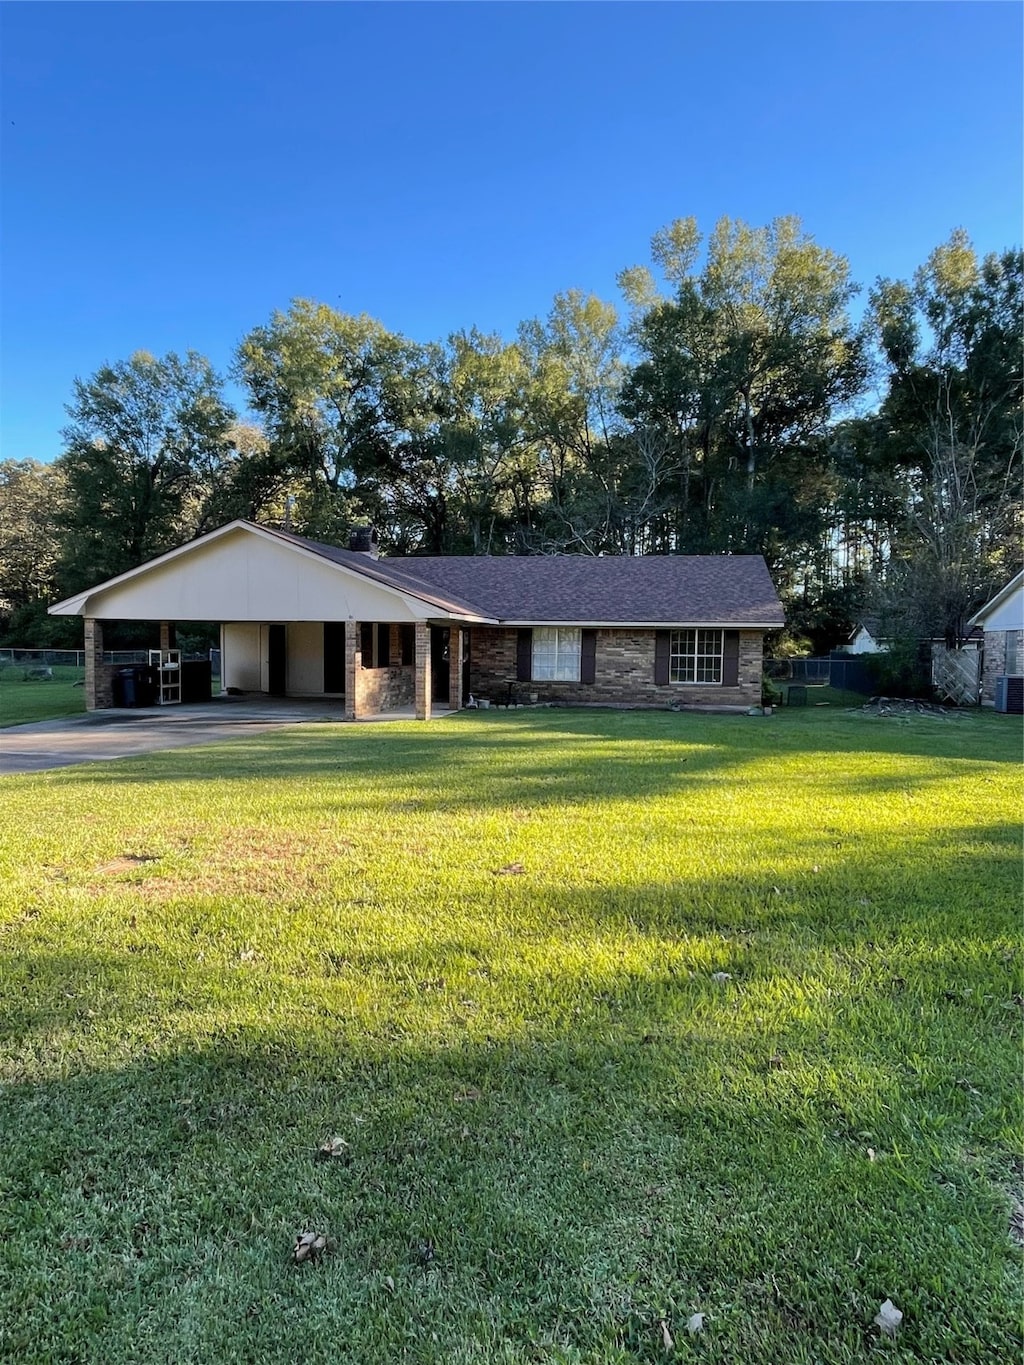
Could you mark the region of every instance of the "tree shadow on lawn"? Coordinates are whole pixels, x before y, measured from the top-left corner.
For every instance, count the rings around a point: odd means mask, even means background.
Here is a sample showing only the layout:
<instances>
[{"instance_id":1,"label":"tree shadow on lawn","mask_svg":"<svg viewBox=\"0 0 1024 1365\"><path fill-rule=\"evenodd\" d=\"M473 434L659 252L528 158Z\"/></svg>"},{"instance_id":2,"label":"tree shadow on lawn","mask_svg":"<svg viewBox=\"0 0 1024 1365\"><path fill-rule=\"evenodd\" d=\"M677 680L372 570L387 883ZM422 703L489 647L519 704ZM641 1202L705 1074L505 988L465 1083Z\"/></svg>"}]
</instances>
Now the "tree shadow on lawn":
<instances>
[{"instance_id":1,"label":"tree shadow on lawn","mask_svg":"<svg viewBox=\"0 0 1024 1365\"><path fill-rule=\"evenodd\" d=\"M147 1056L61 1079L9 1085L2 1094L5 1211L0 1342L41 1359L292 1360L297 1350L340 1360L663 1360L661 1318L680 1330L693 1310L711 1314L702 1354L710 1360L857 1360L875 1336L870 1320L882 1299L895 1293L908 1319L901 1338L908 1359L1009 1360L1016 1343L1016 1296L1001 1204L983 1170L953 1153L978 1141L967 1110L951 1115L943 1152L911 1136L923 1110L901 1075L850 1066L840 1093L830 1084L793 1089L784 1071L749 1072L723 1084L731 1059L713 1043L686 1047L594 1028L581 1035L432 1043L414 1038L350 1037L274 1020L190 1047L155 1047ZM330 1235L333 1249L320 1267L289 1265L291 1241L305 1227ZM344 1159L315 1162L316 1146L333 1133L347 1142ZM880 1123L902 1138L901 1154L888 1149Z\"/></svg>"},{"instance_id":2,"label":"tree shadow on lawn","mask_svg":"<svg viewBox=\"0 0 1024 1365\"><path fill-rule=\"evenodd\" d=\"M911 792L970 773L991 765L1017 764L1001 732L980 725L968 734L954 727L941 733L912 725L878 732L840 717L834 723L779 720L772 728L750 717L688 716L673 713L557 711L543 716L525 712L497 722L463 715L429 725L298 727L214 745L164 751L125 760L75 765L46 775L53 788L218 781L254 783L294 781L318 784L311 805L324 809L324 787L337 787L339 807L386 806L390 792L401 790L400 808L444 811L654 798L735 779L767 758L779 763L778 788L791 784L797 798L812 790L838 796Z\"/></svg>"},{"instance_id":3,"label":"tree shadow on lawn","mask_svg":"<svg viewBox=\"0 0 1024 1365\"><path fill-rule=\"evenodd\" d=\"M276 944L276 904L247 924L216 900L153 906L143 880L117 886L96 924L120 943L55 950L82 904L72 898L7 927L0 1163L5 1229L0 1245L0 1346L48 1360L293 1360L297 1340L307 1352L356 1361L662 1360L661 1318L677 1332L694 1310L711 1314L701 1355L713 1361L858 1360L869 1350L878 1303L894 1296L907 1316L899 1343L904 1359L1013 1359L1018 1297L994 1169L1008 1166L1018 1054L1015 827L972 829L980 844L996 844L1005 902L955 898L965 856L936 838L916 848L921 877L899 891L900 870L848 848L818 874L803 867L776 887L739 877L594 887L538 885L539 871L485 882L455 917L425 891L413 937L387 943L388 908L369 904L336 924L330 898L309 907L295 947ZM308 1226L336 1240L322 1267L290 1266L291 1239ZM333 1133L347 1142L347 1159L315 1163L314 1148Z\"/></svg>"}]
</instances>

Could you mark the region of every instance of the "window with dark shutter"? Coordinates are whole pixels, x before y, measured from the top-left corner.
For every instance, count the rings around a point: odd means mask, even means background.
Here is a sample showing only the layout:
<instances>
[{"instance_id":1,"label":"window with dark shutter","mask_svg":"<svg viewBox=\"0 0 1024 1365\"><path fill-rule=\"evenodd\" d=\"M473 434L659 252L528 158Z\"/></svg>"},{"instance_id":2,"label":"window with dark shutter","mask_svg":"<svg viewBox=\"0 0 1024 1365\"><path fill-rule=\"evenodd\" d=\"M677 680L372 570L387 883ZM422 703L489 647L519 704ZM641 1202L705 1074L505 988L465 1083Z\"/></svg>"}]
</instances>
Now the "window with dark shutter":
<instances>
[{"instance_id":1,"label":"window with dark shutter","mask_svg":"<svg viewBox=\"0 0 1024 1365\"><path fill-rule=\"evenodd\" d=\"M580 670L580 681L584 684L594 684L596 679L596 655L597 631L592 629L583 629L582 634Z\"/></svg>"},{"instance_id":2,"label":"window with dark shutter","mask_svg":"<svg viewBox=\"0 0 1024 1365\"><path fill-rule=\"evenodd\" d=\"M669 681L670 649L671 631L657 631L655 635L655 656L654 679L656 686L668 685Z\"/></svg>"},{"instance_id":3,"label":"window with dark shutter","mask_svg":"<svg viewBox=\"0 0 1024 1365\"><path fill-rule=\"evenodd\" d=\"M739 644L739 632L727 630L724 633L722 663L722 686L738 686Z\"/></svg>"},{"instance_id":4,"label":"window with dark shutter","mask_svg":"<svg viewBox=\"0 0 1024 1365\"><path fill-rule=\"evenodd\" d=\"M528 628L522 628L517 631L517 681L526 682L531 680L532 654L532 630Z\"/></svg>"},{"instance_id":5,"label":"window with dark shutter","mask_svg":"<svg viewBox=\"0 0 1024 1365\"><path fill-rule=\"evenodd\" d=\"M374 665L374 626L372 622L360 622L360 638L361 666L365 669L371 669Z\"/></svg>"}]
</instances>

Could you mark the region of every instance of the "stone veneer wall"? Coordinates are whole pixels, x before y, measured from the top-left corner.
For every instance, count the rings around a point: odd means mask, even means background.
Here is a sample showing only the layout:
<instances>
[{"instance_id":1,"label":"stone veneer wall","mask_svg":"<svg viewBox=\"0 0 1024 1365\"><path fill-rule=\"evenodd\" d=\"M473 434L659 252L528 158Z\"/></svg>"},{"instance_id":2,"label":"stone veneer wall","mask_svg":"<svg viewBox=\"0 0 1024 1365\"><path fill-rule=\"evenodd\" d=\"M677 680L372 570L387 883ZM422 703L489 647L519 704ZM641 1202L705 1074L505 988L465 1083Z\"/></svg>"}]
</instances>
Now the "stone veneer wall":
<instances>
[{"instance_id":1,"label":"stone veneer wall","mask_svg":"<svg viewBox=\"0 0 1024 1365\"><path fill-rule=\"evenodd\" d=\"M984 641L981 698L982 705L993 706L995 702L996 678L1006 673L1010 664L1010 672L1021 669L1021 653L1024 648L1024 631L999 631L985 631Z\"/></svg>"},{"instance_id":2,"label":"stone veneer wall","mask_svg":"<svg viewBox=\"0 0 1024 1365\"><path fill-rule=\"evenodd\" d=\"M745 708L760 704L763 661L763 636L761 631L739 631L738 687L678 684L656 685L654 681L655 629L607 629L597 630L595 683L530 681L517 684L517 694L536 693L540 702L556 702L568 705L619 705L666 708L672 705L731 706ZM517 630L474 626L471 631L470 658L470 690L475 698L501 701L508 695L508 683L517 680Z\"/></svg>"}]
</instances>

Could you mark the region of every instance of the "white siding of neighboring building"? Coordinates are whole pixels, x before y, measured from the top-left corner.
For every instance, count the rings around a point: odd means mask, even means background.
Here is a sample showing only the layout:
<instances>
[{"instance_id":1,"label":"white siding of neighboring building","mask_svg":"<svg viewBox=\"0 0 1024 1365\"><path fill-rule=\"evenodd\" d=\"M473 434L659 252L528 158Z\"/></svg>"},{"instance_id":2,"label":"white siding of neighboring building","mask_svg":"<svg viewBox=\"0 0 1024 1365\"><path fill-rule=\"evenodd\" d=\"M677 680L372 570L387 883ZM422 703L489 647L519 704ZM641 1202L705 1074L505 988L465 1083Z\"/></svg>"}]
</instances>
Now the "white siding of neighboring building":
<instances>
[{"instance_id":1,"label":"white siding of neighboring building","mask_svg":"<svg viewBox=\"0 0 1024 1365\"><path fill-rule=\"evenodd\" d=\"M887 652L888 646L877 641L866 628L861 627L852 641L845 648L845 652L860 655Z\"/></svg>"},{"instance_id":2,"label":"white siding of neighboring building","mask_svg":"<svg viewBox=\"0 0 1024 1365\"><path fill-rule=\"evenodd\" d=\"M975 619L980 620L986 633L998 631L1017 631L1024 630L1024 584L1019 584L1015 591L990 612Z\"/></svg>"}]
</instances>

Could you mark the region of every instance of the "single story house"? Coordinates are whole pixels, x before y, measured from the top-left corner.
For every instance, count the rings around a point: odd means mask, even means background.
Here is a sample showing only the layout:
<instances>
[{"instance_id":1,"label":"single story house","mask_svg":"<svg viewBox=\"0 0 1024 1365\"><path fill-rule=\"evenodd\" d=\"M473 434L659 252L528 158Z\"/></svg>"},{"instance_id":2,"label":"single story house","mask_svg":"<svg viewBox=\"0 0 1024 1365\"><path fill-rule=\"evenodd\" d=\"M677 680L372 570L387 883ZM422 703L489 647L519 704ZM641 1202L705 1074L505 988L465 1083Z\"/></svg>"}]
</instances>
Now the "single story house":
<instances>
[{"instance_id":1,"label":"single story house","mask_svg":"<svg viewBox=\"0 0 1024 1365\"><path fill-rule=\"evenodd\" d=\"M982 705L995 706L999 677L1021 677L1024 673L1024 570L1022 570L971 618L970 625L981 628L984 634L981 698Z\"/></svg>"},{"instance_id":2,"label":"single story house","mask_svg":"<svg viewBox=\"0 0 1024 1365\"><path fill-rule=\"evenodd\" d=\"M889 648L889 642L882 637L878 619L874 617L862 617L856 624L842 649L845 654L873 654L887 652Z\"/></svg>"},{"instance_id":3,"label":"single story house","mask_svg":"<svg viewBox=\"0 0 1024 1365\"><path fill-rule=\"evenodd\" d=\"M762 556L548 556L379 558L367 534L347 550L238 520L57 604L50 613L85 617L87 706L92 710L113 705L112 667L103 663L103 622L112 620L160 622L162 648L171 649L174 625L192 621L221 623L221 687L273 695L338 697L351 720L411 706L420 719L428 719L434 706L458 710L470 696L497 702L515 695L544 702L663 707L676 703L743 709L760 702L763 634L784 626L782 607Z\"/></svg>"}]
</instances>

